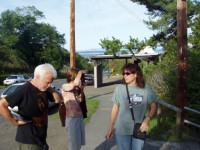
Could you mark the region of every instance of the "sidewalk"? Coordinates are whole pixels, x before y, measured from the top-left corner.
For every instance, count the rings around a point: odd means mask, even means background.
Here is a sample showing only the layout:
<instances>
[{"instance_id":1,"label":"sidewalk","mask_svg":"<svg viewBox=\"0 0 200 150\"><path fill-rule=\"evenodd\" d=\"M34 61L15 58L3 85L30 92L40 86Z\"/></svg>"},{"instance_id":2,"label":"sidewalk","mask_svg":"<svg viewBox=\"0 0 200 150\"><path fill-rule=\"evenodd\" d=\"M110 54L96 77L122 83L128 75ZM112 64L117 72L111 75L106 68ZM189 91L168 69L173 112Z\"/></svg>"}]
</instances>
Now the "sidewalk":
<instances>
[{"instance_id":1,"label":"sidewalk","mask_svg":"<svg viewBox=\"0 0 200 150\"><path fill-rule=\"evenodd\" d=\"M86 125L86 145L81 148L81 150L117 150L117 148L115 138L109 141L105 139L105 136L107 132L107 130L109 126L110 115L113 102L112 104L111 100L112 96L114 90L116 86L115 84L107 86L106 86L92 90L87 90L85 91L88 98L94 98L100 100L100 103L99 108L96 112L92 117L90 122ZM154 141L150 139L147 139L146 144L145 142L144 150L199 150L200 148L200 143L195 142L174 143L172 142Z\"/></svg>"},{"instance_id":2,"label":"sidewalk","mask_svg":"<svg viewBox=\"0 0 200 150\"><path fill-rule=\"evenodd\" d=\"M105 142L106 141L105 137L109 126L110 115L112 106L111 98L116 85L109 85L111 86L107 86L95 89L90 93L91 92L87 93L87 88L86 91L85 91L88 98L91 98L100 100L100 103L99 108L96 112L92 117L90 122L86 125L86 145L81 148L81 150L104 150L105 145L106 146L106 150L111 150L109 149L116 150L117 150L116 145L115 139Z\"/></svg>"}]
</instances>

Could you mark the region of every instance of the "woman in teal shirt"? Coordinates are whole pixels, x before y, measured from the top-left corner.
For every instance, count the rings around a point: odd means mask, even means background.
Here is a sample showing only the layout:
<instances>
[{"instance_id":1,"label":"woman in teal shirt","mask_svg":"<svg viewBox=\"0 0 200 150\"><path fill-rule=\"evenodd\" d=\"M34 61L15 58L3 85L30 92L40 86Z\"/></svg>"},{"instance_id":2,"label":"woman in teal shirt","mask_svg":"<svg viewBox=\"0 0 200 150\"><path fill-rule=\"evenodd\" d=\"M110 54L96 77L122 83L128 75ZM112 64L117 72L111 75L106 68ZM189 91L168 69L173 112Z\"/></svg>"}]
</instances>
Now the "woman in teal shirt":
<instances>
[{"instance_id":1,"label":"woman in teal shirt","mask_svg":"<svg viewBox=\"0 0 200 150\"><path fill-rule=\"evenodd\" d=\"M140 150L143 148L144 142L143 140L137 139L132 137L133 130L135 122L136 123L141 123L141 124L140 128L141 132L146 132L148 129L148 127L151 117L155 114L156 110L156 105L155 101L157 97L156 93L153 91L149 84L147 84L144 80L143 75L141 69L137 64L133 64L129 63L124 66L122 70L123 72L123 78L125 84L123 84L118 85L115 90L112 98L113 104L110 121L110 126L107 134L107 138L110 139L113 137L114 131L115 131L116 138L118 150ZM133 120L129 106L129 102L127 94L126 85L124 85L127 84L129 92L130 100L133 108L134 116L135 120ZM150 105L150 110L147 114L148 108Z\"/></svg>"}]
</instances>

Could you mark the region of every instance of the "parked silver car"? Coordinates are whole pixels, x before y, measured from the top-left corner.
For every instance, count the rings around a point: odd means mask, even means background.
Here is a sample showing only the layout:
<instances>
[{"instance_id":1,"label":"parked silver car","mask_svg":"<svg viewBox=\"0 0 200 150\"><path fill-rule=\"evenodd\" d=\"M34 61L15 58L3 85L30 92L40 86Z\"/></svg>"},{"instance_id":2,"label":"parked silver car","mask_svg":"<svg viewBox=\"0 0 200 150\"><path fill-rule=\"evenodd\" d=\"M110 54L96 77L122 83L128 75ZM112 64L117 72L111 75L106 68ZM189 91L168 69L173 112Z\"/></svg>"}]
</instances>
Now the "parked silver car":
<instances>
[{"instance_id":1,"label":"parked silver car","mask_svg":"<svg viewBox=\"0 0 200 150\"><path fill-rule=\"evenodd\" d=\"M19 83L13 84L9 86L1 93L1 97L5 97L10 94L14 92L15 91L21 87L19 86L23 86L21 85L25 84L25 82L23 83ZM49 108L50 108L56 105L56 103L54 102L49 101ZM18 111L18 107L17 106L13 108L7 107L12 111L18 112L16 111ZM51 85L53 89L54 88L55 89L59 92L60 92L60 89L56 89L57 88L53 85Z\"/></svg>"},{"instance_id":2,"label":"parked silver car","mask_svg":"<svg viewBox=\"0 0 200 150\"><path fill-rule=\"evenodd\" d=\"M26 79L25 79L23 75L11 75L7 77L3 82L4 85L10 85L16 83L26 82L28 80Z\"/></svg>"}]
</instances>

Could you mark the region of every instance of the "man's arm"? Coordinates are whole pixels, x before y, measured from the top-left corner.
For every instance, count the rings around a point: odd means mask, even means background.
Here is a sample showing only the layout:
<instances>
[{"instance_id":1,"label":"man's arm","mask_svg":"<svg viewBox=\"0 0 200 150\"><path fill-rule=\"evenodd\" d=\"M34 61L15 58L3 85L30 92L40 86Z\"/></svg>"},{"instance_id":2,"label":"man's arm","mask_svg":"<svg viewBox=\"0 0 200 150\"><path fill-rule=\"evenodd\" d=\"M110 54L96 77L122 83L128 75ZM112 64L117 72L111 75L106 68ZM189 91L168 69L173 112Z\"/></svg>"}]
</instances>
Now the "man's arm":
<instances>
[{"instance_id":1,"label":"man's arm","mask_svg":"<svg viewBox=\"0 0 200 150\"><path fill-rule=\"evenodd\" d=\"M48 93L49 91L52 95L55 101L55 103L58 103L63 101L63 98L61 94L57 91L51 87L48 88Z\"/></svg>"},{"instance_id":2,"label":"man's arm","mask_svg":"<svg viewBox=\"0 0 200 150\"><path fill-rule=\"evenodd\" d=\"M0 101L0 113L3 117L14 125L17 126L18 125L22 125L27 123L27 122L15 120L15 119L8 108L9 104L6 100L5 98L1 98Z\"/></svg>"}]
</instances>

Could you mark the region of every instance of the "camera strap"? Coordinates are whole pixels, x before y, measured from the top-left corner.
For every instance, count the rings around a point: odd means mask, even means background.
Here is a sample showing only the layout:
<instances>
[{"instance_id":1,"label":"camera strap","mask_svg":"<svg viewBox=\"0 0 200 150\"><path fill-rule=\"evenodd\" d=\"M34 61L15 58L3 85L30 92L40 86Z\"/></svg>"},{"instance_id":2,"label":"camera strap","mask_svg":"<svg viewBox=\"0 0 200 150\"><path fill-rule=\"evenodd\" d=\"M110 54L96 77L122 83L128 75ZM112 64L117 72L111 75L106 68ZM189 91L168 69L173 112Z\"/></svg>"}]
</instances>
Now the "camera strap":
<instances>
[{"instance_id":1,"label":"camera strap","mask_svg":"<svg viewBox=\"0 0 200 150\"><path fill-rule=\"evenodd\" d=\"M72 92L74 95L75 99L78 104L80 104L79 99L78 101L78 96L74 89L73 88Z\"/></svg>"},{"instance_id":2,"label":"camera strap","mask_svg":"<svg viewBox=\"0 0 200 150\"><path fill-rule=\"evenodd\" d=\"M129 107L132 117L133 120L135 120L134 116L132 103L131 103L129 94L128 85L126 83L127 98L128 96L129 103Z\"/></svg>"}]
</instances>

